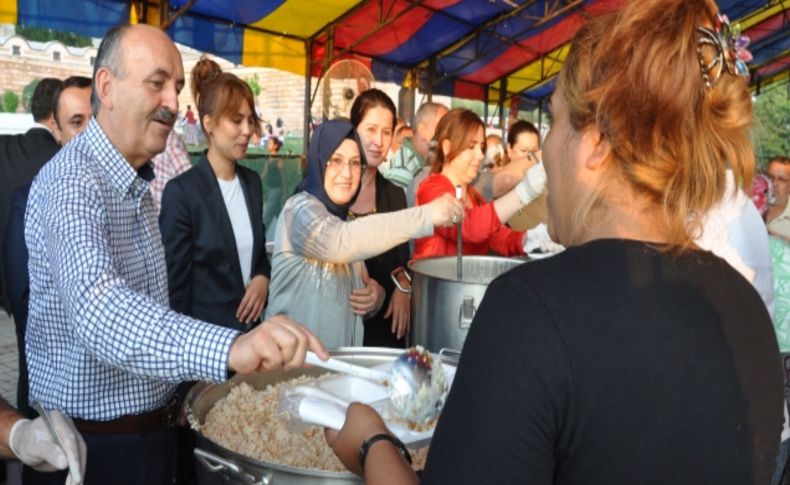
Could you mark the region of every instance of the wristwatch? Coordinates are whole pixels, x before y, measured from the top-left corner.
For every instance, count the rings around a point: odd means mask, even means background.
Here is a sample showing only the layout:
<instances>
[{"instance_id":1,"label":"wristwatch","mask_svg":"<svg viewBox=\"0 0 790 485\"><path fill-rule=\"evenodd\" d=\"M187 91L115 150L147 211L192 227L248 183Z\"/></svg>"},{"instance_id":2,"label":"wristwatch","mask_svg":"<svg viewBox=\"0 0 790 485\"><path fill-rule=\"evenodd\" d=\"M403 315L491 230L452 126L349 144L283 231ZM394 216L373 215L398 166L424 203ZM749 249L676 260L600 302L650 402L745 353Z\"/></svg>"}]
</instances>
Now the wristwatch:
<instances>
[{"instance_id":1,"label":"wristwatch","mask_svg":"<svg viewBox=\"0 0 790 485\"><path fill-rule=\"evenodd\" d=\"M402 292L410 295L412 291L411 285L407 288L403 287L398 279L398 274L403 273L406 277L410 284L412 280L410 275L406 269L401 266L393 270L390 275L391 279L395 285L398 290Z\"/></svg>"},{"instance_id":2,"label":"wristwatch","mask_svg":"<svg viewBox=\"0 0 790 485\"><path fill-rule=\"evenodd\" d=\"M363 441L359 450L359 462L362 469L364 470L365 462L367 454L371 446L378 441L385 440L383 441L388 441L393 444L402 456L411 464L412 460L409 452L405 445L397 438L389 434L381 433L372 436Z\"/></svg>"}]
</instances>

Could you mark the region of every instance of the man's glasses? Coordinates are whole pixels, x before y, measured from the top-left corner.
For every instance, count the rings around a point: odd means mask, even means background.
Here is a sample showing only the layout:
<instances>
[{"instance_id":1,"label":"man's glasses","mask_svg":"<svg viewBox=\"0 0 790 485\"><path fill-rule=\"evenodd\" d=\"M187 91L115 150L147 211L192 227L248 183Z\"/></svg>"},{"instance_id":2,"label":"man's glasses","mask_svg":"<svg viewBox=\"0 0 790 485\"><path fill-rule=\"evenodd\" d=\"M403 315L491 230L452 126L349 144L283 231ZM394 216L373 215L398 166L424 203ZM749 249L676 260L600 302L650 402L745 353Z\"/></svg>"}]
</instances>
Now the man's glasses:
<instances>
[{"instance_id":1,"label":"man's glasses","mask_svg":"<svg viewBox=\"0 0 790 485\"><path fill-rule=\"evenodd\" d=\"M361 169L362 165L362 161L359 159L355 159L345 162L338 158L332 158L326 162L326 166L341 170L347 165L352 171L357 171Z\"/></svg>"},{"instance_id":2,"label":"man's glasses","mask_svg":"<svg viewBox=\"0 0 790 485\"><path fill-rule=\"evenodd\" d=\"M769 173L765 175L767 176L767 177L772 183L776 184L777 182L782 183L786 183L790 182L790 178L777 176Z\"/></svg>"}]
</instances>

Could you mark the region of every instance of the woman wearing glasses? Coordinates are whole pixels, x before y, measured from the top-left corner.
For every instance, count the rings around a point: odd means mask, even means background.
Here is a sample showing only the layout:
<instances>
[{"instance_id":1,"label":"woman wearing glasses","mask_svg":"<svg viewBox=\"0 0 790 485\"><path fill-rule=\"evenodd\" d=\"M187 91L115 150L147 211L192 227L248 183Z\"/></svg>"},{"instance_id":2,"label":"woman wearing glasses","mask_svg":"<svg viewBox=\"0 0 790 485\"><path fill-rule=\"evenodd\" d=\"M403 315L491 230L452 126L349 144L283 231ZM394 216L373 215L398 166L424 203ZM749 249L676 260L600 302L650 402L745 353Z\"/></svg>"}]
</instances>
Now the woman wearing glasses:
<instances>
[{"instance_id":1,"label":"woman wearing glasses","mask_svg":"<svg viewBox=\"0 0 790 485\"><path fill-rule=\"evenodd\" d=\"M306 176L293 196L286 203L276 226L272 262L272 278L267 315L286 314L310 328L328 348L362 344L362 317L379 312L385 295L380 284L369 277L363 261L416 237L433 235L434 226L450 225L463 216L463 206L449 196L439 198L432 204L399 211L374 215L347 221L348 211L359 193L361 176L367 164L355 129L348 121L332 120L318 126L312 136L308 151Z\"/></svg>"}]
</instances>

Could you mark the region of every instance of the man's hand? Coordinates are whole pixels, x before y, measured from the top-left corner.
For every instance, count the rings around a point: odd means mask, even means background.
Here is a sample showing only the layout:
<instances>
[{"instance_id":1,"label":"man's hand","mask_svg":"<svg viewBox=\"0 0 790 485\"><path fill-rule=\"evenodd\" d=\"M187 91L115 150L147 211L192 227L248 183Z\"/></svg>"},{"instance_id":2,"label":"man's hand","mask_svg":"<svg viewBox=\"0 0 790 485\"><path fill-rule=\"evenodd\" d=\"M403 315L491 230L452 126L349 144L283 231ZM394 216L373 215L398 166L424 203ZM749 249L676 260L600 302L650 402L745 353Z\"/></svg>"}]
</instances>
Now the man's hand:
<instances>
[{"instance_id":1,"label":"man's hand","mask_svg":"<svg viewBox=\"0 0 790 485\"><path fill-rule=\"evenodd\" d=\"M244 296L236 312L236 317L239 321L248 325L259 321L267 296L269 284L269 280L265 276L257 275L249 282L246 288Z\"/></svg>"},{"instance_id":2,"label":"man's hand","mask_svg":"<svg viewBox=\"0 0 790 485\"><path fill-rule=\"evenodd\" d=\"M303 366L306 350L311 350L325 361L330 355L315 335L300 324L282 315L277 315L267 320L247 333L239 335L231 346L228 361L228 365L231 370L241 373L248 373L256 371L265 371L283 368L287 370Z\"/></svg>"},{"instance_id":3,"label":"man's hand","mask_svg":"<svg viewBox=\"0 0 790 485\"><path fill-rule=\"evenodd\" d=\"M87 455L86 445L70 418L56 410L49 413L55 431L63 447L63 449L54 442L41 416L33 420L21 419L13 425L9 438L10 448L20 461L38 471L48 472L69 468L67 483L79 483L83 481Z\"/></svg>"}]
</instances>

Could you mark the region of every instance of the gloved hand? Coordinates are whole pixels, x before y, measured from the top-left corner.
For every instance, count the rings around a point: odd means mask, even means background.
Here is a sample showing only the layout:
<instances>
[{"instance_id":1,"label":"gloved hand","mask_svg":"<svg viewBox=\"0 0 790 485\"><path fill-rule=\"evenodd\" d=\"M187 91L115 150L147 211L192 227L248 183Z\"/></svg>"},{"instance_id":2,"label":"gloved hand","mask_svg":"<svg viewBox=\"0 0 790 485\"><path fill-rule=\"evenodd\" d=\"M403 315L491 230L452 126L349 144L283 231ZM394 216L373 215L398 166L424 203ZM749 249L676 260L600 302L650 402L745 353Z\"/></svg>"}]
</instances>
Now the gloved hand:
<instances>
[{"instance_id":1,"label":"gloved hand","mask_svg":"<svg viewBox=\"0 0 790 485\"><path fill-rule=\"evenodd\" d=\"M538 163L526 171L524 178L515 187L516 192L522 205L528 204L541 195L545 188L547 179L545 169L543 163Z\"/></svg>"},{"instance_id":2,"label":"gloved hand","mask_svg":"<svg viewBox=\"0 0 790 485\"><path fill-rule=\"evenodd\" d=\"M66 483L81 483L83 479L87 456L85 443L81 436L75 428L71 419L65 416L58 411L50 411L50 416L55 430L63 446L63 450L54 442L41 416L34 420L22 419L16 422L12 427L9 438L10 448L20 461L38 471L48 472L69 468L69 473Z\"/></svg>"},{"instance_id":3,"label":"gloved hand","mask_svg":"<svg viewBox=\"0 0 790 485\"><path fill-rule=\"evenodd\" d=\"M554 254L563 251L565 248L551 239L548 233L546 224L542 223L526 232L525 240L523 249L525 254L534 253Z\"/></svg>"}]
</instances>

